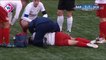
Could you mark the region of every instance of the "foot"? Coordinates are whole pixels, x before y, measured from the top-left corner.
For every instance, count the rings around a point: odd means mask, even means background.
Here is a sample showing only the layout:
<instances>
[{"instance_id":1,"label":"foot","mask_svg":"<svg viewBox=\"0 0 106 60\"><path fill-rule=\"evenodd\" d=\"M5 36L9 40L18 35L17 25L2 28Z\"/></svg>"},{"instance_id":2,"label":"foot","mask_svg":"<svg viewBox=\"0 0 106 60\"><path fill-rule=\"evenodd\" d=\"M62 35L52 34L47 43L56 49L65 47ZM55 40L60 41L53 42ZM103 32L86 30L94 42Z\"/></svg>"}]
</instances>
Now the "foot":
<instances>
[{"instance_id":1,"label":"foot","mask_svg":"<svg viewBox=\"0 0 106 60\"><path fill-rule=\"evenodd\" d=\"M13 44L9 44L5 46L8 48L12 48L16 46Z\"/></svg>"},{"instance_id":2,"label":"foot","mask_svg":"<svg viewBox=\"0 0 106 60\"><path fill-rule=\"evenodd\" d=\"M67 30L68 33L71 33L71 31Z\"/></svg>"},{"instance_id":3,"label":"foot","mask_svg":"<svg viewBox=\"0 0 106 60\"><path fill-rule=\"evenodd\" d=\"M101 44L106 43L106 40L103 38L96 38L96 43L97 43Z\"/></svg>"},{"instance_id":4,"label":"foot","mask_svg":"<svg viewBox=\"0 0 106 60\"><path fill-rule=\"evenodd\" d=\"M95 48L98 48L98 45L89 43L86 45L89 47Z\"/></svg>"},{"instance_id":5,"label":"foot","mask_svg":"<svg viewBox=\"0 0 106 60\"><path fill-rule=\"evenodd\" d=\"M0 44L0 47L3 47L3 44Z\"/></svg>"},{"instance_id":6,"label":"foot","mask_svg":"<svg viewBox=\"0 0 106 60\"><path fill-rule=\"evenodd\" d=\"M96 40L89 41L91 42L89 43L93 44L97 43Z\"/></svg>"}]
</instances>

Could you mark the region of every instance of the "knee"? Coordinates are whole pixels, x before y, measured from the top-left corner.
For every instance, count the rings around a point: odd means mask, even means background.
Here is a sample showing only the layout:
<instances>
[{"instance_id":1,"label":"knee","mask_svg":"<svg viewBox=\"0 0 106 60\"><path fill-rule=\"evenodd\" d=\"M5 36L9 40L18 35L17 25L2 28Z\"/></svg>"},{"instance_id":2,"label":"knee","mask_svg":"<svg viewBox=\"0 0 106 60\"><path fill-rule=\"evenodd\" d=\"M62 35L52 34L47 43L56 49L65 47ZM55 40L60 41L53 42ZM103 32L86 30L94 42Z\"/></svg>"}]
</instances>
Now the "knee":
<instances>
[{"instance_id":1,"label":"knee","mask_svg":"<svg viewBox=\"0 0 106 60\"><path fill-rule=\"evenodd\" d=\"M63 15L63 11L58 10L57 13L58 16L62 16Z\"/></svg>"},{"instance_id":2,"label":"knee","mask_svg":"<svg viewBox=\"0 0 106 60\"><path fill-rule=\"evenodd\" d=\"M3 28L3 24L1 22L0 24L0 28Z\"/></svg>"},{"instance_id":3,"label":"knee","mask_svg":"<svg viewBox=\"0 0 106 60\"><path fill-rule=\"evenodd\" d=\"M6 22L2 25L4 25L3 28L10 28L10 26L9 22Z\"/></svg>"},{"instance_id":4,"label":"knee","mask_svg":"<svg viewBox=\"0 0 106 60\"><path fill-rule=\"evenodd\" d=\"M20 24L22 28L28 28L29 24L27 21L21 20L20 19Z\"/></svg>"},{"instance_id":5,"label":"knee","mask_svg":"<svg viewBox=\"0 0 106 60\"><path fill-rule=\"evenodd\" d=\"M71 17L72 15L72 11L68 11L67 13L67 17Z\"/></svg>"},{"instance_id":6,"label":"knee","mask_svg":"<svg viewBox=\"0 0 106 60\"><path fill-rule=\"evenodd\" d=\"M101 17L100 22L106 22L106 18L102 18Z\"/></svg>"}]
</instances>

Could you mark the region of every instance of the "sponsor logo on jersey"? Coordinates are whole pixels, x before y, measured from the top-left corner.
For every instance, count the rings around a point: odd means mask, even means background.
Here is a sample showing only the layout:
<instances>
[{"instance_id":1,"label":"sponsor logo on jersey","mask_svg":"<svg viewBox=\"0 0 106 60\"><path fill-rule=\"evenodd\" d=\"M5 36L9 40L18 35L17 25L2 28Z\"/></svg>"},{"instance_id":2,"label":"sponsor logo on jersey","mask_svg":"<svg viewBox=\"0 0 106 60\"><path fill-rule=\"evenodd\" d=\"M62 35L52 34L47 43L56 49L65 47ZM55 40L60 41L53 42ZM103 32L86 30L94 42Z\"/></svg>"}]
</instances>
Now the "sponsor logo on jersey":
<instances>
[{"instance_id":1,"label":"sponsor logo on jersey","mask_svg":"<svg viewBox=\"0 0 106 60\"><path fill-rule=\"evenodd\" d=\"M4 7L7 12L12 12L14 8L13 5L9 4L8 4Z\"/></svg>"}]
</instances>

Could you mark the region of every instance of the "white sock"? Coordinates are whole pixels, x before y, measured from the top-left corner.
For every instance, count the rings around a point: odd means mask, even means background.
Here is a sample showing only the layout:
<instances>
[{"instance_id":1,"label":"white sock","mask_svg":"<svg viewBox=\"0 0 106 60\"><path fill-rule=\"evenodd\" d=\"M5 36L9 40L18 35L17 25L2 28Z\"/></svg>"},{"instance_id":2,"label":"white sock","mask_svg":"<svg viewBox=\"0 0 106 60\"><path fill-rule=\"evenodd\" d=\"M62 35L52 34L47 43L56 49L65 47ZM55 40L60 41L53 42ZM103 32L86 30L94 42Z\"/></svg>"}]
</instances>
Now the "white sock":
<instances>
[{"instance_id":1,"label":"white sock","mask_svg":"<svg viewBox=\"0 0 106 60\"><path fill-rule=\"evenodd\" d=\"M60 28L60 31L62 31L62 28L64 20L64 16L58 16L57 18L57 22Z\"/></svg>"},{"instance_id":2,"label":"white sock","mask_svg":"<svg viewBox=\"0 0 106 60\"><path fill-rule=\"evenodd\" d=\"M72 25L73 21L73 17L71 16L72 17L67 17L67 31L71 32Z\"/></svg>"}]
</instances>

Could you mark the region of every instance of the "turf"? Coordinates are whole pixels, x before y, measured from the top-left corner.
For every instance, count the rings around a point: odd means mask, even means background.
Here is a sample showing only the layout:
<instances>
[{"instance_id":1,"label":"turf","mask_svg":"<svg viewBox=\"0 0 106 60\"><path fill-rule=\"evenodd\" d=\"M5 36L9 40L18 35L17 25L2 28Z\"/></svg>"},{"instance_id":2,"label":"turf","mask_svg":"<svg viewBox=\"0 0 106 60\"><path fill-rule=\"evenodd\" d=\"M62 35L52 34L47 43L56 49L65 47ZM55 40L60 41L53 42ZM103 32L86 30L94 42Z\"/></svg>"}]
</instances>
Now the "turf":
<instances>
[{"instance_id":1,"label":"turf","mask_svg":"<svg viewBox=\"0 0 106 60\"><path fill-rule=\"evenodd\" d=\"M41 48L33 46L29 46L26 48L8 48L0 47L0 60L106 60L106 44L100 44L98 49L89 48L85 48L72 46L65 46L61 47L53 46L49 46L49 47L45 49L46 48ZM99 31L98 29L99 19L100 18L96 17L95 11L86 12L84 11L74 11L73 15L74 19L72 31L70 34L75 37L83 37L91 40L96 38L98 35L98 31ZM58 0L42 0L42 1L44 4L47 10L48 14L50 18L56 21L57 14L56 16L57 6ZM12 41L12 37L16 34L22 31L21 30L21 29L18 22L13 26L12 25L11 31L12 29L11 34L11 39ZM80 4L84 3L82 4L89 3L94 3L94 0L76 0L76 4ZM66 28L66 20L64 23L64 31L67 31L65 30Z\"/></svg>"}]
</instances>

